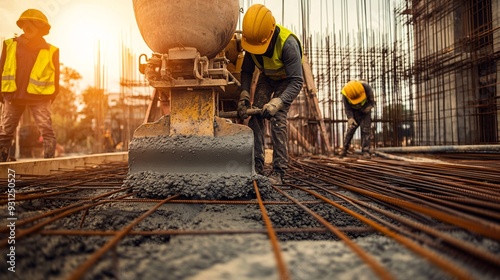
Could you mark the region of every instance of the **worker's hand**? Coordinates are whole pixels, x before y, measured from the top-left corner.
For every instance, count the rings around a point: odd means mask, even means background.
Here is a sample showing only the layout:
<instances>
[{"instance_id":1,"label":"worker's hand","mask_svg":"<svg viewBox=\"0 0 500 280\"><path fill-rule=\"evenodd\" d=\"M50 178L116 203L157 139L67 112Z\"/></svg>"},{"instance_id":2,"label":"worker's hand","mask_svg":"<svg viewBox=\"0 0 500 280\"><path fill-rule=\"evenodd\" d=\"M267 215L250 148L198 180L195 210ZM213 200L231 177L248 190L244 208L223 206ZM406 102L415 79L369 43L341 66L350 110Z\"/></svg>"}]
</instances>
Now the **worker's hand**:
<instances>
[{"instance_id":1,"label":"worker's hand","mask_svg":"<svg viewBox=\"0 0 500 280\"><path fill-rule=\"evenodd\" d=\"M284 105L282 100L279 98L273 98L268 103L263 106L262 115L264 118L268 119L274 116L278 111L282 109Z\"/></svg>"},{"instance_id":2,"label":"worker's hand","mask_svg":"<svg viewBox=\"0 0 500 280\"><path fill-rule=\"evenodd\" d=\"M248 118L247 110L250 106L250 94L248 91L244 90L243 90L240 95L240 99L239 100L237 109L238 115L241 119L245 119Z\"/></svg>"},{"instance_id":3,"label":"worker's hand","mask_svg":"<svg viewBox=\"0 0 500 280\"><path fill-rule=\"evenodd\" d=\"M372 112L371 111L373 107L374 106L368 105L367 107L362 110L362 111L364 114L368 114Z\"/></svg>"},{"instance_id":4,"label":"worker's hand","mask_svg":"<svg viewBox=\"0 0 500 280\"><path fill-rule=\"evenodd\" d=\"M358 126L358 124L355 120L354 118L349 118L348 121L348 127L350 128Z\"/></svg>"}]
</instances>

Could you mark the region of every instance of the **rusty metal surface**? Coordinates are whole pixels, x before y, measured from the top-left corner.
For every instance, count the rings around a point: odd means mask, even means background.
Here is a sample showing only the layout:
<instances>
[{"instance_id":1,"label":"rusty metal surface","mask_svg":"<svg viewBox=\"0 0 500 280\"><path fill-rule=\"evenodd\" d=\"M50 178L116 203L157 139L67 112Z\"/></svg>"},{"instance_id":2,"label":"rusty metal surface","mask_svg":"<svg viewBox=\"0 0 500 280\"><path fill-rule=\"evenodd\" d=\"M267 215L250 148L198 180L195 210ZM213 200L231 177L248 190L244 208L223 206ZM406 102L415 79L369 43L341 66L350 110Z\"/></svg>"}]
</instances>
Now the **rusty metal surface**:
<instances>
[{"instance_id":1,"label":"rusty metal surface","mask_svg":"<svg viewBox=\"0 0 500 280\"><path fill-rule=\"evenodd\" d=\"M334 158L297 158L292 160L291 168L282 185L265 188L254 183L255 196L237 200L198 200L173 196L166 199L138 199L131 189L123 187L122 182L127 172L127 163L117 163L71 171L56 175L16 181L16 202L17 216L15 236L18 247L18 270L23 271L30 262L30 270L45 278L78 279L101 277L105 275L144 277L146 272L139 266L130 271L130 264L141 261L126 253L135 248L143 253L141 259L155 259L148 245L174 247L176 238L190 237L194 247L196 238L217 237L229 238L229 245L250 238L237 251L253 250L273 251L273 260L269 265L275 269L276 278L287 279L300 278L302 268L292 265L295 261L317 267L318 275L308 274L316 279L327 279L329 269L340 269L328 262L337 260L335 256L300 259L300 253L291 258L290 242L304 243L316 240L345 244L366 266L373 275L383 279L404 279L405 275L398 268L407 258L427 261L431 268L423 266L417 276L424 279L427 271L458 279L493 279L500 271L500 237L499 208L500 186L499 161L491 162L488 157L466 157L462 159L442 157L440 163L397 161L377 158L367 161L352 156L341 160ZM376 249L379 245L366 246L363 238L384 236L401 247L402 260L379 256L384 252ZM196 218L192 221L182 219L187 209L212 209L208 216L215 220ZM164 263L167 268L180 271L187 279L196 263ZM9 229L4 227L0 231L0 249L3 255L8 246ZM88 242L97 238L98 242L75 251L68 240ZM46 269L48 261L57 264L71 262L73 266L61 268L56 272ZM266 236L268 250L256 246L251 236ZM8 197L3 186L0 202L1 209L7 209ZM39 243L30 250L38 253L24 252L22 246L34 241ZM50 244L58 244L57 248L70 245L65 253L50 249ZM235 209L244 216L224 216ZM236 228L230 221L242 219ZM234 252L226 249L223 254L230 257ZM162 254L167 255L173 253L166 249ZM256 272L254 280L263 276ZM6 220L6 210L0 214ZM308 251L300 251L305 258ZM218 247L227 244L218 242Z\"/></svg>"}]
</instances>

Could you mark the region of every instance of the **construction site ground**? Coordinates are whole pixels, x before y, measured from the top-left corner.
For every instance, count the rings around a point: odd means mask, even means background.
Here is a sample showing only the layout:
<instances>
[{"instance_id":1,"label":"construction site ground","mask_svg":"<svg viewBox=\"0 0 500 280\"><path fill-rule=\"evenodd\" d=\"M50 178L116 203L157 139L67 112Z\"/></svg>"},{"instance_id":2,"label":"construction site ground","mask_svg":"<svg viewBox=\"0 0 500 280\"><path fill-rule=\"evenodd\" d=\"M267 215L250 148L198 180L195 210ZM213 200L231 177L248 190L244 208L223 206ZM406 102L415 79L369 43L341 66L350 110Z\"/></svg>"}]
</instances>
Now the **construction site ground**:
<instances>
[{"instance_id":1,"label":"construction site ground","mask_svg":"<svg viewBox=\"0 0 500 280\"><path fill-rule=\"evenodd\" d=\"M4 225L0 228L1 279L375 279L500 279L500 154L462 153L458 154L399 154L390 158L380 155L366 161L354 153L343 159L332 157L310 157L292 158L289 172L282 185L275 186L254 184L249 186L251 195L237 199L208 199L180 196L145 198L123 184L128 170L127 160L112 160L53 170L47 175L31 175L12 164L6 172L15 172L15 200L9 198L10 181L3 179L0 197L0 217Z\"/></svg>"}]
</instances>

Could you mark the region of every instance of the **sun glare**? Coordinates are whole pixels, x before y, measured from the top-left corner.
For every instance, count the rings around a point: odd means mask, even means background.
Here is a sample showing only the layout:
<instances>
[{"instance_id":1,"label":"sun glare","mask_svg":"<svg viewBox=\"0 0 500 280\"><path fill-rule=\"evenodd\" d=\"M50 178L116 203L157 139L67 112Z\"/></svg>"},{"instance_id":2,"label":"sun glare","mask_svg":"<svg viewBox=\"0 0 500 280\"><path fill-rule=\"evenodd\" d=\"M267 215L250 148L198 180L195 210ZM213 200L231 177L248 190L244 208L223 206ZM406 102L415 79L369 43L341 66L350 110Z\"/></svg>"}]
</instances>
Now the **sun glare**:
<instances>
[{"instance_id":1,"label":"sun glare","mask_svg":"<svg viewBox=\"0 0 500 280\"><path fill-rule=\"evenodd\" d=\"M81 42L83 44L94 42L98 40L105 40L112 37L114 34L112 27L116 26L116 15L109 13L101 6L91 5L78 3L61 11L61 15L56 17L57 27L65 36L65 40L69 40Z\"/></svg>"},{"instance_id":2,"label":"sun glare","mask_svg":"<svg viewBox=\"0 0 500 280\"><path fill-rule=\"evenodd\" d=\"M60 10L52 19L53 31L49 41L60 48L61 57L61 61L69 67L76 69L87 80L93 80L95 67L98 51L101 60L100 64L109 64L105 67L118 67L110 64L118 64L118 62L110 62L118 57L120 27L124 24L118 12L113 11L105 5L99 5L84 3L73 3ZM71 65L67 65L67 61L71 61Z\"/></svg>"}]
</instances>

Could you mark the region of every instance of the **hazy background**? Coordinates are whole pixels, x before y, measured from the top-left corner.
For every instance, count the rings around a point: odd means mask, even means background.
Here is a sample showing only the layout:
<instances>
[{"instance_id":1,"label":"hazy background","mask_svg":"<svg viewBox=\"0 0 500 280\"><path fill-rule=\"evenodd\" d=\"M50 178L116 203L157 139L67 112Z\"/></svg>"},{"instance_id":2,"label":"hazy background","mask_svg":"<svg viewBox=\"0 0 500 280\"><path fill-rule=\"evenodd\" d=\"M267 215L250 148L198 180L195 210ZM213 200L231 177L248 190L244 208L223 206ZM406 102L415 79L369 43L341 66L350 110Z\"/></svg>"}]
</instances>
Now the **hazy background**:
<instances>
[{"instance_id":1,"label":"hazy background","mask_svg":"<svg viewBox=\"0 0 500 280\"><path fill-rule=\"evenodd\" d=\"M119 86L121 47L124 45L130 48L137 54L146 53L149 58L151 51L143 41L136 24L131 0L0 0L0 39L6 39L23 32L17 27L16 22L22 12L29 8L38 9L45 13L52 27L50 34L45 37L47 41L60 48L60 59L63 64L78 71L83 77L76 90L85 88L94 85L94 73L97 49L101 50L100 62L106 67L102 72L106 75L104 88L108 91L113 92L119 91ZM244 11L251 5L257 3L263 3L272 10L277 22L291 29L298 34L305 30L309 33L320 32L329 32L340 29L349 31L361 29L367 25L360 26L360 22L356 11L363 5L368 5L367 10L375 12L381 5L389 5L387 0L378 0L367 3L363 1L341 0L276 0L272 1L244 0L239 0L240 6ZM378 18L369 14L366 20L371 25L378 24ZM306 11L306 17L298 11ZM242 12L240 19L244 18Z\"/></svg>"}]
</instances>

